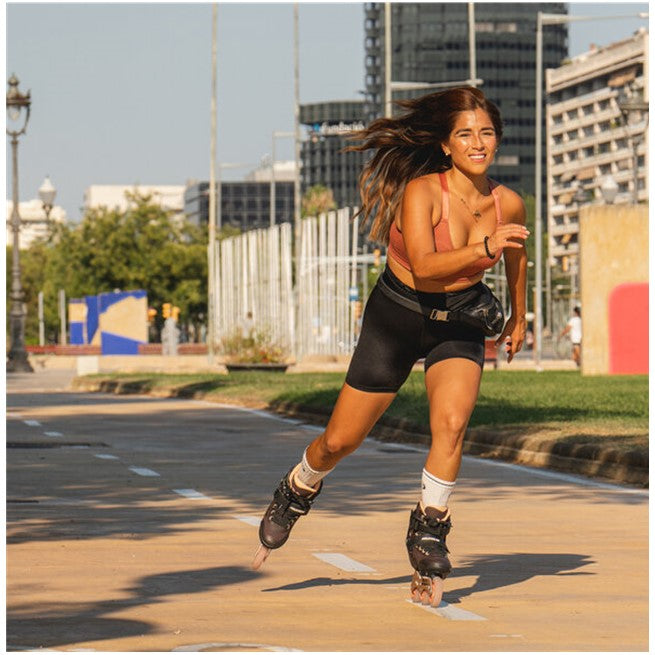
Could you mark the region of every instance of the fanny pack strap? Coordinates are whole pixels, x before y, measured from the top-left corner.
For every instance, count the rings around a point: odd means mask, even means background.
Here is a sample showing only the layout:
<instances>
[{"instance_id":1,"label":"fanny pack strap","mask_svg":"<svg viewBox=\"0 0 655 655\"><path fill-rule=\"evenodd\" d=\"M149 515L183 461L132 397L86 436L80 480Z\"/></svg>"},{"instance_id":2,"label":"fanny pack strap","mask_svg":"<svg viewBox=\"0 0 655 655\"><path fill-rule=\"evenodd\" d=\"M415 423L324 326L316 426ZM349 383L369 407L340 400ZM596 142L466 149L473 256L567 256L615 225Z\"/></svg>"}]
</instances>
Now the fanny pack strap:
<instances>
[{"instance_id":1,"label":"fanny pack strap","mask_svg":"<svg viewBox=\"0 0 655 655\"><path fill-rule=\"evenodd\" d=\"M423 306L420 302L413 300L399 293L389 286L382 274L378 280L378 285L380 289L388 298L410 310L421 314L434 321L441 321L445 322L452 321L461 321L463 315L459 312L455 311L443 310Z\"/></svg>"}]
</instances>

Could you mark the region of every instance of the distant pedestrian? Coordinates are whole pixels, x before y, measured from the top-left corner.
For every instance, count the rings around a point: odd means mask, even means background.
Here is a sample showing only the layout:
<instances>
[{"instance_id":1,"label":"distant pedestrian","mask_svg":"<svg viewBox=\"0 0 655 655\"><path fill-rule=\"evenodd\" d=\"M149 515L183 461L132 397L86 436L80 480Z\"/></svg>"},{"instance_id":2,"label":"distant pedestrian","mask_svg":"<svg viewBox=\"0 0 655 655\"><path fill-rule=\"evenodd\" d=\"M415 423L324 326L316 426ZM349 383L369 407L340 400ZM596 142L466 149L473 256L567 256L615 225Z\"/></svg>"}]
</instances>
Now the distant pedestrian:
<instances>
[{"instance_id":1,"label":"distant pedestrian","mask_svg":"<svg viewBox=\"0 0 655 655\"><path fill-rule=\"evenodd\" d=\"M262 545L252 566L259 567L271 549L282 547L298 517L307 513L322 487L323 479L342 458L355 451L396 396L417 361L423 359L433 441L422 472L421 499L411 514L406 542L410 562L415 571L411 587L412 600L436 606L440 603L443 580L452 571L445 539L451 527L449 501L460 468L464 434L477 399L485 353L485 337L497 336L496 345L504 344L509 362L521 348L526 334L526 295L525 208L520 195L486 176L502 137L502 123L498 108L477 89L463 86L398 103L407 111L399 117L376 119L358 135L355 150L374 150L361 176L362 215L373 220L370 239L388 245L387 263L365 306L361 331L344 384L326 428L306 449L300 462L283 477L262 520L259 534ZM505 322L501 304L482 280L485 272L504 256L512 315Z\"/></svg>"},{"instance_id":2,"label":"distant pedestrian","mask_svg":"<svg viewBox=\"0 0 655 655\"><path fill-rule=\"evenodd\" d=\"M574 307L574 313L565 326L559 337L563 337L569 333L572 346L572 358L578 367L581 365L581 351L582 331L581 310L579 306Z\"/></svg>"}]
</instances>

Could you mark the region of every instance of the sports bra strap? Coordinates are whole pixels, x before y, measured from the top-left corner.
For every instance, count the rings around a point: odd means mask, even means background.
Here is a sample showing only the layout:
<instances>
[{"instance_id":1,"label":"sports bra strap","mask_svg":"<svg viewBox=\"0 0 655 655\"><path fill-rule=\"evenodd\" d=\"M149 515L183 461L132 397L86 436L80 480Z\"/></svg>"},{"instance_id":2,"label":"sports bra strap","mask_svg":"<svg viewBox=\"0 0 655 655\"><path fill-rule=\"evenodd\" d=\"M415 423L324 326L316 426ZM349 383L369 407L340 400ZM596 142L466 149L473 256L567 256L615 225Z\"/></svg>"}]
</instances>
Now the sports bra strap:
<instances>
[{"instance_id":1,"label":"sports bra strap","mask_svg":"<svg viewBox=\"0 0 655 655\"><path fill-rule=\"evenodd\" d=\"M442 204L441 219L444 223L448 223L449 211L449 191L447 182L446 177L444 173L439 173L439 177L441 185L442 191Z\"/></svg>"},{"instance_id":2,"label":"sports bra strap","mask_svg":"<svg viewBox=\"0 0 655 655\"><path fill-rule=\"evenodd\" d=\"M500 202L500 195L497 190L497 185L490 180L490 190L494 199L495 209L497 219L497 223L499 226L502 222L501 218L502 218Z\"/></svg>"}]
</instances>

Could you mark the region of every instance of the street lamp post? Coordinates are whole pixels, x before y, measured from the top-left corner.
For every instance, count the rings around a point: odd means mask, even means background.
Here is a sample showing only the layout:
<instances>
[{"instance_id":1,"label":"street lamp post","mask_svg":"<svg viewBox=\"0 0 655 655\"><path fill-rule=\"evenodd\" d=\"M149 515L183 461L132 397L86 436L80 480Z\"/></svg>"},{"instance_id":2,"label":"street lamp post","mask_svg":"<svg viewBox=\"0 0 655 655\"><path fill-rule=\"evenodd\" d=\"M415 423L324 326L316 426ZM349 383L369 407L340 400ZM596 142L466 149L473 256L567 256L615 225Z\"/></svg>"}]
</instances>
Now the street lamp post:
<instances>
[{"instance_id":1,"label":"street lamp post","mask_svg":"<svg viewBox=\"0 0 655 655\"><path fill-rule=\"evenodd\" d=\"M42 204L46 218L46 224L48 224L51 211L54 205L54 200L56 196L56 190L49 177L48 175L38 190L38 194ZM44 304L44 295L42 290L38 295L38 311L39 333L39 345L43 346L45 342Z\"/></svg>"},{"instance_id":2,"label":"street lamp post","mask_svg":"<svg viewBox=\"0 0 655 655\"><path fill-rule=\"evenodd\" d=\"M618 101L618 105L622 115L628 138L633 160L632 164L633 170L633 200L634 204L639 204L639 197L638 154L637 149L641 139L635 137L631 129L635 126L640 124L644 119L648 121L648 115L649 103L643 100L643 89L640 91L631 86L629 93L619 97Z\"/></svg>"},{"instance_id":3,"label":"street lamp post","mask_svg":"<svg viewBox=\"0 0 655 655\"><path fill-rule=\"evenodd\" d=\"M10 321L10 334L11 344L7 359L7 372L32 372L33 370L28 360L24 342L25 317L24 298L21 282L20 257L19 251L20 245L20 233L21 221L19 211L18 176L18 162L17 158L18 142L18 136L25 134L30 112L31 100L29 91L25 94L20 93L18 89L19 80L13 74L8 81L9 87L6 98L7 117L15 125L15 129L6 128L7 134L11 137L12 155L12 170L13 178L12 197L13 203L11 219L12 235L12 279L10 296L11 300Z\"/></svg>"},{"instance_id":4,"label":"street lamp post","mask_svg":"<svg viewBox=\"0 0 655 655\"><path fill-rule=\"evenodd\" d=\"M276 138L295 137L295 132L274 131L272 135L271 172L270 177L270 205L269 214L270 218L269 223L272 228L276 222L276 212L275 207L276 199L275 176L276 146Z\"/></svg>"},{"instance_id":5,"label":"street lamp post","mask_svg":"<svg viewBox=\"0 0 655 655\"><path fill-rule=\"evenodd\" d=\"M44 181L38 191L38 194L43 206L46 217L46 222L49 222L50 213L53 207L55 196L56 198L56 190L48 176L47 175Z\"/></svg>"},{"instance_id":6,"label":"street lamp post","mask_svg":"<svg viewBox=\"0 0 655 655\"><path fill-rule=\"evenodd\" d=\"M598 20L613 20L621 18L648 18L648 13L629 14L605 16L572 16L565 14L553 14L538 12L536 30L535 85L535 236L535 297L534 344L535 366L538 371L541 367L543 310L542 305L543 277L542 272L542 254L543 245L542 232L543 228L542 211L542 140L543 98L543 29L544 25L565 24L571 22Z\"/></svg>"}]
</instances>

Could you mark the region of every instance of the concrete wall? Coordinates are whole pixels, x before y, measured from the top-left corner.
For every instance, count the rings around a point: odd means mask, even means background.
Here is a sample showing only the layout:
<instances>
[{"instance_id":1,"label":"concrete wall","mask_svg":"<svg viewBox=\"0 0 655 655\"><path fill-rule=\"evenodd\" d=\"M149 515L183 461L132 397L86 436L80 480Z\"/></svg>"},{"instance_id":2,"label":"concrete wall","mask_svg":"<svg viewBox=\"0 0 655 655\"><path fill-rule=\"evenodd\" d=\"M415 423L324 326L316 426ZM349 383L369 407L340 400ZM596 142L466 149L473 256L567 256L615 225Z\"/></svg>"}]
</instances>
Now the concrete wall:
<instances>
[{"instance_id":1,"label":"concrete wall","mask_svg":"<svg viewBox=\"0 0 655 655\"><path fill-rule=\"evenodd\" d=\"M648 205L618 205L614 206L591 206L583 208L580 214L580 230L579 234L581 299L583 332L582 345L582 374L589 375L620 373L648 373L648 319L647 292L649 265L648 236ZM629 302L616 302L621 296L634 299Z\"/></svg>"}]
</instances>

